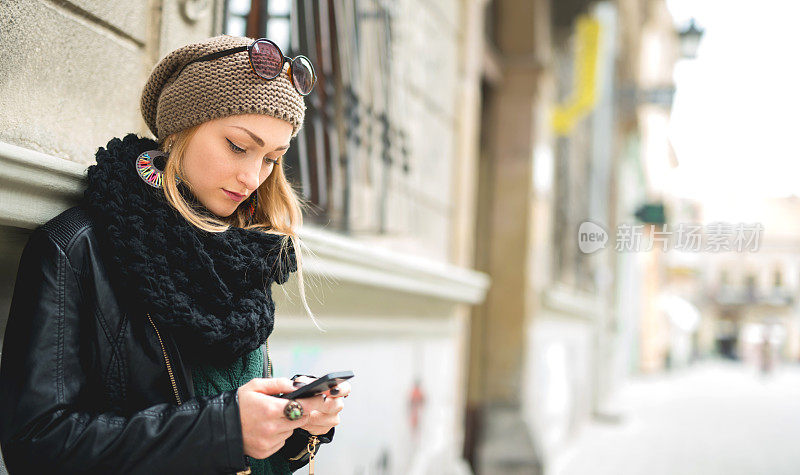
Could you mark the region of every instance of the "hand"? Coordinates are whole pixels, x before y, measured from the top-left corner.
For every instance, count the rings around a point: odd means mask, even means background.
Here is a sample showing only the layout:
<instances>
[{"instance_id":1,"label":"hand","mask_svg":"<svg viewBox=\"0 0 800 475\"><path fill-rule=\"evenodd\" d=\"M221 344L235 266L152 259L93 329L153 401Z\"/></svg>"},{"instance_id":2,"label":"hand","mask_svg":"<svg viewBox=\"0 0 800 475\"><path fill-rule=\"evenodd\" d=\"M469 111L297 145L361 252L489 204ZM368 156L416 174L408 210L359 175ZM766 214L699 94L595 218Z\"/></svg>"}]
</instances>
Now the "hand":
<instances>
[{"instance_id":1,"label":"hand","mask_svg":"<svg viewBox=\"0 0 800 475\"><path fill-rule=\"evenodd\" d=\"M344 404L344 398L348 396L351 390L349 382L345 381L319 395L311 398L297 399L305 406L306 401L321 399L321 403L318 408L305 412L310 415L309 420L299 427L314 435L321 435L326 433L332 428L339 424L340 420L339 413L343 410ZM305 376L301 376L294 380L306 384L314 380Z\"/></svg>"},{"instance_id":2,"label":"hand","mask_svg":"<svg viewBox=\"0 0 800 475\"><path fill-rule=\"evenodd\" d=\"M323 407L324 402L322 396L297 400L303 406L304 416L293 422L284 415L284 409L289 400L270 395L290 392L294 389L292 381L287 378L255 378L237 389L244 445L244 454L257 459L264 459L276 452L284 445L286 439L293 433L294 429L301 427L311 421L311 413Z\"/></svg>"}]
</instances>

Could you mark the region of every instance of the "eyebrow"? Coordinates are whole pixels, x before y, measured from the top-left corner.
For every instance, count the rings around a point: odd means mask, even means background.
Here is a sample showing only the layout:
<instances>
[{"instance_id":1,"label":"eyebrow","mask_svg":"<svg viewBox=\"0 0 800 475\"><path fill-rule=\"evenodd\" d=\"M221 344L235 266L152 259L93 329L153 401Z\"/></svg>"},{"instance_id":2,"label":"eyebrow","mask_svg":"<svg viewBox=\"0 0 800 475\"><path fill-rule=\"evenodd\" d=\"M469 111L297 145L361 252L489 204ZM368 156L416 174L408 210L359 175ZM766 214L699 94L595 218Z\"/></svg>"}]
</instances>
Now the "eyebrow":
<instances>
[{"instance_id":1,"label":"eyebrow","mask_svg":"<svg viewBox=\"0 0 800 475\"><path fill-rule=\"evenodd\" d=\"M243 127L233 125L229 127L237 128L243 130L248 133L251 138L260 146L264 146L264 141L249 130ZM288 145L280 146L273 151L279 151L288 149L290 145L286 144Z\"/></svg>"}]
</instances>

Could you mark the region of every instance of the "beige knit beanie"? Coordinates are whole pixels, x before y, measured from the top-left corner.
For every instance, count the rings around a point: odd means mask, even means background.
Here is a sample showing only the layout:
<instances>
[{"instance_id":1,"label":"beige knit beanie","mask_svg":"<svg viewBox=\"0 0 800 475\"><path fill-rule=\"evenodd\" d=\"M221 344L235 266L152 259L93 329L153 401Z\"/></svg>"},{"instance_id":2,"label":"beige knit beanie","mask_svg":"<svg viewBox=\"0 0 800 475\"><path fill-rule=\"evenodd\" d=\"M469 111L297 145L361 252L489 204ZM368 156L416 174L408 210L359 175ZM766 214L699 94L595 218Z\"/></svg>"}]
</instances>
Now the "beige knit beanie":
<instances>
[{"instance_id":1,"label":"beige knit beanie","mask_svg":"<svg viewBox=\"0 0 800 475\"><path fill-rule=\"evenodd\" d=\"M255 40L247 37L221 35L180 47L166 55L153 69L144 87L141 98L141 112L146 123L157 139L161 141L171 134L206 121L231 115L252 113L269 115L289 122L293 128L292 137L296 136L303 124L305 109L304 97L296 91L287 74L288 62L277 79L266 80L258 76L251 68L247 51L227 55L210 61L201 61L193 63L178 73L190 61L204 55L234 47L248 45Z\"/></svg>"}]
</instances>

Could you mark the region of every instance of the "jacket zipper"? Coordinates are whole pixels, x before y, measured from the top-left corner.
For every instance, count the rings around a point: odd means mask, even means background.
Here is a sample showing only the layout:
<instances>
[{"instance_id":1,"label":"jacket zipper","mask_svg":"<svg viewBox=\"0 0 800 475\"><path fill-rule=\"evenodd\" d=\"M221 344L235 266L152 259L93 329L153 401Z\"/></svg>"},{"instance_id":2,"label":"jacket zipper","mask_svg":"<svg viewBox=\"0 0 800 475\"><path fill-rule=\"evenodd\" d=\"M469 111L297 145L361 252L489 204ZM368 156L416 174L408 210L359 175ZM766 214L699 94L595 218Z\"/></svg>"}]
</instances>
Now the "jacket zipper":
<instances>
[{"instance_id":1,"label":"jacket zipper","mask_svg":"<svg viewBox=\"0 0 800 475\"><path fill-rule=\"evenodd\" d=\"M151 316L147 312L147 316L156 333L161 346L170 380L176 399L178 405L181 405L179 394L168 356L160 334ZM306 453L310 454L309 466L311 475L314 473L314 465L313 460L318 442L317 436L313 436L309 438L309 443L303 452L301 452L301 456ZM268 342L265 342L266 346L268 365L268 377L272 377L272 362L269 356L269 351ZM249 465L245 471L237 472L237 474L247 474L251 473Z\"/></svg>"},{"instance_id":2,"label":"jacket zipper","mask_svg":"<svg viewBox=\"0 0 800 475\"><path fill-rule=\"evenodd\" d=\"M180 399L178 390L175 379L167 353L160 334L151 316L147 312L147 316L156 332L164 356L167 369L169 376L176 400L178 405L181 405L182 403Z\"/></svg>"},{"instance_id":3,"label":"jacket zipper","mask_svg":"<svg viewBox=\"0 0 800 475\"><path fill-rule=\"evenodd\" d=\"M272 362L269 353L268 339L265 342L266 347L267 365L267 378L272 378L273 371Z\"/></svg>"},{"instance_id":4,"label":"jacket zipper","mask_svg":"<svg viewBox=\"0 0 800 475\"><path fill-rule=\"evenodd\" d=\"M168 355L159 332L151 316L147 312L147 316L157 335L165 360L165 362L169 376L176 400L178 405L182 404L180 399L178 390L172 370ZM244 475L251 474L251 467L247 466L245 470L237 472L236 475Z\"/></svg>"}]
</instances>

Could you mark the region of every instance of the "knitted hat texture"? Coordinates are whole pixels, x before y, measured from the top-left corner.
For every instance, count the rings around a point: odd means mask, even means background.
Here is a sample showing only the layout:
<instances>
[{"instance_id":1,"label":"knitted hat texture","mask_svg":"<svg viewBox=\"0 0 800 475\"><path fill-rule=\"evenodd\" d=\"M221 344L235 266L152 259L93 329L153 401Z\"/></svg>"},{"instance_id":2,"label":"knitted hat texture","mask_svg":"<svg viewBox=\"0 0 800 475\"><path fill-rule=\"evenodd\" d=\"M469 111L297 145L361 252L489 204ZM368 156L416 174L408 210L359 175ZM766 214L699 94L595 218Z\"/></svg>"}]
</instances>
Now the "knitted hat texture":
<instances>
[{"instance_id":1,"label":"knitted hat texture","mask_svg":"<svg viewBox=\"0 0 800 475\"><path fill-rule=\"evenodd\" d=\"M266 114L288 122L293 126L292 137L296 136L302 126L305 113L304 97L296 91L288 75L288 61L279 77L267 81L252 71L247 51L238 52L212 60L192 63L177 75L187 63L204 55L239 46L246 46L253 42L253 38L225 35L221 35L183 46L169 53L153 69L142 91L140 107L145 122L159 141L176 132L210 120L238 114Z\"/></svg>"}]
</instances>

